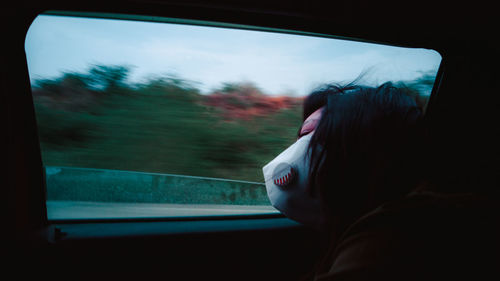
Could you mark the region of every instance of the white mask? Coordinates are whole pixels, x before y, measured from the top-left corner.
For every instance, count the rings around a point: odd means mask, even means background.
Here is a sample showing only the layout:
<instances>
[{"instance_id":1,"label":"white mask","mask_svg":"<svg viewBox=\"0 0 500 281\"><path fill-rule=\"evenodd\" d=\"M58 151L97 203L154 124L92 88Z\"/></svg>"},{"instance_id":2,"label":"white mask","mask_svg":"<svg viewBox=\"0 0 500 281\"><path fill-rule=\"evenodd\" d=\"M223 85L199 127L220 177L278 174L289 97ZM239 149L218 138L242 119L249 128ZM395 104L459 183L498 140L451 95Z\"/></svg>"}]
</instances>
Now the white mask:
<instances>
[{"instance_id":1,"label":"white mask","mask_svg":"<svg viewBox=\"0 0 500 281\"><path fill-rule=\"evenodd\" d=\"M313 134L309 134L299 139L269 163L263 167L263 171L267 193L272 205L289 218L304 224L319 228L324 224L324 216L322 210L320 199L316 196L312 196L306 189L308 181L309 163L308 147Z\"/></svg>"}]
</instances>

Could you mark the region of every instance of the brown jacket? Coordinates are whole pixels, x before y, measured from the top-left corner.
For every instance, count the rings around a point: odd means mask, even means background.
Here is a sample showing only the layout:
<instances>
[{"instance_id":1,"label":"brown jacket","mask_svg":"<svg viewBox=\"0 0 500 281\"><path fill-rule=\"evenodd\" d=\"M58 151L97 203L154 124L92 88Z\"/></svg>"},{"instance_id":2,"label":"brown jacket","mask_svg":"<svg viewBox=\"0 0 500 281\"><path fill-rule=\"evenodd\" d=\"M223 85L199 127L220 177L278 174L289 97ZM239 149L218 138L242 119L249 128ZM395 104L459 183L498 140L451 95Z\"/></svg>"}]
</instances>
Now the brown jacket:
<instances>
[{"instance_id":1,"label":"brown jacket","mask_svg":"<svg viewBox=\"0 0 500 281\"><path fill-rule=\"evenodd\" d=\"M317 273L314 280L320 281L333 280L500 280L499 216L500 205L497 197L471 194L441 194L430 192L414 192L402 200L385 204L366 215L349 227L325 258L322 269Z\"/></svg>"}]
</instances>

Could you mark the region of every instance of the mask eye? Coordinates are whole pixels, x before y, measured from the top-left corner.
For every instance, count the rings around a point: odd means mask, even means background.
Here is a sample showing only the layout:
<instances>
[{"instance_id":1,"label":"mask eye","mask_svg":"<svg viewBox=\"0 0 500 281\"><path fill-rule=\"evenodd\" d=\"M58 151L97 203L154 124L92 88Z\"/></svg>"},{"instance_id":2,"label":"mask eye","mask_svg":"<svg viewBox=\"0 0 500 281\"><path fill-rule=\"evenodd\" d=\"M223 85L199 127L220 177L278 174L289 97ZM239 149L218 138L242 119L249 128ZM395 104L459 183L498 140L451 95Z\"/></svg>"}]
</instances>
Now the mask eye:
<instances>
[{"instance_id":1,"label":"mask eye","mask_svg":"<svg viewBox=\"0 0 500 281\"><path fill-rule=\"evenodd\" d=\"M304 136L307 135L313 131L314 130L301 130L300 132L299 130L298 139L299 139Z\"/></svg>"},{"instance_id":2,"label":"mask eye","mask_svg":"<svg viewBox=\"0 0 500 281\"><path fill-rule=\"evenodd\" d=\"M298 135L298 139L299 139L303 136L308 134L314 131L322 115L322 107L314 112L308 117L306 119L303 123L301 127Z\"/></svg>"}]
</instances>

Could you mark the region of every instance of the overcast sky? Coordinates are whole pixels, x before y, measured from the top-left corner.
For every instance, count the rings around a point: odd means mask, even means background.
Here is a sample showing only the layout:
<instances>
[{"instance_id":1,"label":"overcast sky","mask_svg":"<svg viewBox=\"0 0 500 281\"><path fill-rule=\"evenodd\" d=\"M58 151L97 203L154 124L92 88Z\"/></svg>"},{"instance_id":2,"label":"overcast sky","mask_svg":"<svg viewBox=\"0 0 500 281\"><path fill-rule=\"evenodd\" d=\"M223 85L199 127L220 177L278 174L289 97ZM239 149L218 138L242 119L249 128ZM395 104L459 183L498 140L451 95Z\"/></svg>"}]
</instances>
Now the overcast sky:
<instances>
[{"instance_id":1,"label":"overcast sky","mask_svg":"<svg viewBox=\"0 0 500 281\"><path fill-rule=\"evenodd\" d=\"M294 93L298 95L305 95L321 83L349 81L355 78L364 70L370 68L371 72L364 78L366 84L377 84L387 81L409 80L417 77L423 72L436 72L442 57L434 50L404 48L342 40L277 33L186 25L131 21L81 18L41 15L36 18L28 32L25 44L31 81L42 78L55 78L65 71L84 72L94 64L132 66L131 82L139 82L151 75L174 75L200 83L199 87L205 94L227 82L237 82L252 81L267 93L273 95Z\"/></svg>"}]
</instances>

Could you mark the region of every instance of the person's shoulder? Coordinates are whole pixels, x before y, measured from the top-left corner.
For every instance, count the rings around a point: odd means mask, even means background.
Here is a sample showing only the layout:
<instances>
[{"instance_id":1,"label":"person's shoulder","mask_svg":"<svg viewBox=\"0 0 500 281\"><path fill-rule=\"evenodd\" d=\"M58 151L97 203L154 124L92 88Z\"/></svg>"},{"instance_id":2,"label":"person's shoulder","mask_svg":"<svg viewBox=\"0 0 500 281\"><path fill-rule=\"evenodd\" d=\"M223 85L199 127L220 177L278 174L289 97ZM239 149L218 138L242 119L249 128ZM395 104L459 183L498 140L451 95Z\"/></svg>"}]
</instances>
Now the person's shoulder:
<instances>
[{"instance_id":1,"label":"person's shoulder","mask_svg":"<svg viewBox=\"0 0 500 281\"><path fill-rule=\"evenodd\" d=\"M425 231L431 224L436 223L439 228L446 226L450 226L451 223L458 223L463 225L480 221L489 221L493 223L499 218L500 212L500 197L491 194L467 193L443 193L426 190L410 192L407 196L393 201L387 202L360 218L346 232L346 236L354 232L377 228L414 228L419 227L420 230Z\"/></svg>"},{"instance_id":2,"label":"person's shoulder","mask_svg":"<svg viewBox=\"0 0 500 281\"><path fill-rule=\"evenodd\" d=\"M428 191L418 191L398 200L384 204L356 221L342 236L333 253L330 271L318 276L318 280L329 280L333 276L342 280L354 280L378 277L391 280L402 279L411 280L445 278L447 279L453 275L462 276L468 275L475 276L479 274L494 271L497 275L499 256L498 238L499 208L498 199L493 196L468 193L456 194L447 194Z\"/></svg>"}]
</instances>

